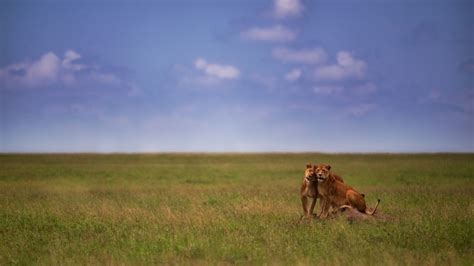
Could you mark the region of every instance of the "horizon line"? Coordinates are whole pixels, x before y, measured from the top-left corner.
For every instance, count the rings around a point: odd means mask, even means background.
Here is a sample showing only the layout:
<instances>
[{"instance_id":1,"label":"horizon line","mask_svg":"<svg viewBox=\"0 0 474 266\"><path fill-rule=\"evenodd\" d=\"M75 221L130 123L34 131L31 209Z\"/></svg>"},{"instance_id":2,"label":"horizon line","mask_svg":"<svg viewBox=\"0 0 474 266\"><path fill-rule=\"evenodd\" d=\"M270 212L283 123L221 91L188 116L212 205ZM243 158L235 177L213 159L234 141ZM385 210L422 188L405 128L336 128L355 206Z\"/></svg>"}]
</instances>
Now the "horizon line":
<instances>
[{"instance_id":1,"label":"horizon line","mask_svg":"<svg viewBox=\"0 0 474 266\"><path fill-rule=\"evenodd\" d=\"M333 152L325 151L141 151L128 152L126 151L112 151L108 152L102 151L57 151L53 152L47 151L0 151L0 155L138 155L142 154L147 155L184 155L189 154L200 155L198 154L207 155L222 155L243 154L241 155L250 154L323 154L334 155L355 154L353 155L362 154L370 155L374 154L405 154L409 155L424 154L474 154L474 151L337 151Z\"/></svg>"}]
</instances>

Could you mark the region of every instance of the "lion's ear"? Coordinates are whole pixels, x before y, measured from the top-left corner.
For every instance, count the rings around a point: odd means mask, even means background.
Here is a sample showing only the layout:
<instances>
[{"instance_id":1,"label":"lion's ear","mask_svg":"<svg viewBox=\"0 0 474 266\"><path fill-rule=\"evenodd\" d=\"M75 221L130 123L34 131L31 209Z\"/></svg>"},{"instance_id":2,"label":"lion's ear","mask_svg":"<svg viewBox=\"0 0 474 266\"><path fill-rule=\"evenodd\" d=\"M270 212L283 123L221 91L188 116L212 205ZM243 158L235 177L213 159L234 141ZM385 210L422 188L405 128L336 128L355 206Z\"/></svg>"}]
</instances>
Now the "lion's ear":
<instances>
[{"instance_id":1,"label":"lion's ear","mask_svg":"<svg viewBox=\"0 0 474 266\"><path fill-rule=\"evenodd\" d=\"M331 166L330 165L326 165L327 170L330 170L331 168Z\"/></svg>"},{"instance_id":2,"label":"lion's ear","mask_svg":"<svg viewBox=\"0 0 474 266\"><path fill-rule=\"evenodd\" d=\"M311 168L313 166L309 163L307 163L306 166L307 169Z\"/></svg>"}]
</instances>

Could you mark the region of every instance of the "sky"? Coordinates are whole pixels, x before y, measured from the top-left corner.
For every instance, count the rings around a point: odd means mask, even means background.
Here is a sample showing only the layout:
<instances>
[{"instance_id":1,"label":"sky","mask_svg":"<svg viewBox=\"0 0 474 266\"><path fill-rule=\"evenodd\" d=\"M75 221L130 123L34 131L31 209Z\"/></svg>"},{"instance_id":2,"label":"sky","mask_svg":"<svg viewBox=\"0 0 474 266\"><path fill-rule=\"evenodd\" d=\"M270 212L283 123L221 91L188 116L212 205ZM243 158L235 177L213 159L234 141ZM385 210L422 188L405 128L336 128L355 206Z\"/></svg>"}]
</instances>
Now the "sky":
<instances>
[{"instance_id":1,"label":"sky","mask_svg":"<svg viewBox=\"0 0 474 266\"><path fill-rule=\"evenodd\" d=\"M453 0L324 0L300 0L106 1L48 1L0 0L0 152L350 152L474 152L474 53L473 20L474 2Z\"/></svg>"}]
</instances>

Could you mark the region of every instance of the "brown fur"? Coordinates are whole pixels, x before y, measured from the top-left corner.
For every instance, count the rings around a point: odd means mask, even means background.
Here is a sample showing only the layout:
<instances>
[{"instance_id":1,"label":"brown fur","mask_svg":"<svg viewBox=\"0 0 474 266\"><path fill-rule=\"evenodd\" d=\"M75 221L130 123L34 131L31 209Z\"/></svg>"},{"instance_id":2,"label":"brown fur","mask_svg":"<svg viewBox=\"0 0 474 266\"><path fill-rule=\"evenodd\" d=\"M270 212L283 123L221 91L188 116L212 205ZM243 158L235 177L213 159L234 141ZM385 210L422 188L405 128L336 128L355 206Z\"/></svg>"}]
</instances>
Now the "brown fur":
<instances>
[{"instance_id":1,"label":"brown fur","mask_svg":"<svg viewBox=\"0 0 474 266\"><path fill-rule=\"evenodd\" d=\"M379 199L376 206L372 211L368 211L363 194L360 193L350 186L338 180L338 178L330 172L331 166L329 165L321 164L316 166L313 172L315 174L318 181L318 192L323 200L323 204L321 213L321 217L327 217L330 207L337 211L338 209L350 206L356 209L360 212L371 215L376 211L378 204L380 200Z\"/></svg>"},{"instance_id":2,"label":"brown fur","mask_svg":"<svg viewBox=\"0 0 474 266\"><path fill-rule=\"evenodd\" d=\"M318 186L315 171L316 165L312 166L309 162L306 166L305 174L303 180L300 193L301 195L301 199L304 213L304 217L309 218L313 215L314 209L317 199L317 198L321 198L318 192ZM343 179L340 176L334 175L335 179L343 183ZM310 197L312 200L310 208L308 208L309 201ZM320 204L323 206L323 203Z\"/></svg>"},{"instance_id":3,"label":"brown fur","mask_svg":"<svg viewBox=\"0 0 474 266\"><path fill-rule=\"evenodd\" d=\"M301 195L301 199L304 213L304 217L309 218L313 216L314 209L318 196L317 180L315 178L314 172L314 168L311 164L307 164L302 184L300 193ZM309 201L310 197L312 200L310 209L308 207Z\"/></svg>"}]
</instances>

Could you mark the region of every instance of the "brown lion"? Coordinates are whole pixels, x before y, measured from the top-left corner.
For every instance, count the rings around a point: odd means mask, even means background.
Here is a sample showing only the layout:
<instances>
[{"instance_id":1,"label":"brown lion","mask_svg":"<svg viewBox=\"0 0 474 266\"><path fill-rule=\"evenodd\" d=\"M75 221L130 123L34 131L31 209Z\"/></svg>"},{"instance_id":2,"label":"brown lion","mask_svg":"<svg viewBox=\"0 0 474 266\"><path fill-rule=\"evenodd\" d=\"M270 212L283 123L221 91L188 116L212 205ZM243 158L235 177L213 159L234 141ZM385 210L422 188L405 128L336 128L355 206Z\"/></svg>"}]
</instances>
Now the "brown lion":
<instances>
[{"instance_id":1,"label":"brown lion","mask_svg":"<svg viewBox=\"0 0 474 266\"><path fill-rule=\"evenodd\" d=\"M321 198L321 196L318 192L318 184L315 171L316 165L312 166L309 162L306 166L306 168L302 184L300 193L301 195L301 199L304 213L303 217L309 218L313 216L314 208L318 197ZM343 179L337 175L333 175L336 180L343 183ZM311 206L308 206L310 197L312 199ZM321 206L325 205L321 202ZM321 211L320 215L322 213L322 209Z\"/></svg>"},{"instance_id":2,"label":"brown lion","mask_svg":"<svg viewBox=\"0 0 474 266\"><path fill-rule=\"evenodd\" d=\"M350 186L340 181L330 172L331 165L320 164L315 166L313 173L316 177L318 185L317 186L318 192L323 201L322 211L320 216L324 218L328 216L329 209L331 206L334 210L338 210L342 208L351 207L356 209L360 212L370 215L374 214L381 199L379 199L375 207L371 212L367 208L366 203L364 198L364 194L360 193Z\"/></svg>"}]
</instances>

